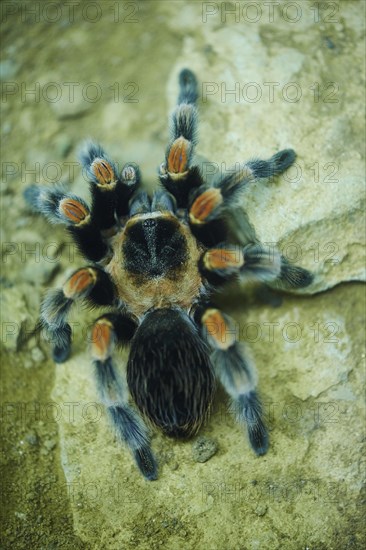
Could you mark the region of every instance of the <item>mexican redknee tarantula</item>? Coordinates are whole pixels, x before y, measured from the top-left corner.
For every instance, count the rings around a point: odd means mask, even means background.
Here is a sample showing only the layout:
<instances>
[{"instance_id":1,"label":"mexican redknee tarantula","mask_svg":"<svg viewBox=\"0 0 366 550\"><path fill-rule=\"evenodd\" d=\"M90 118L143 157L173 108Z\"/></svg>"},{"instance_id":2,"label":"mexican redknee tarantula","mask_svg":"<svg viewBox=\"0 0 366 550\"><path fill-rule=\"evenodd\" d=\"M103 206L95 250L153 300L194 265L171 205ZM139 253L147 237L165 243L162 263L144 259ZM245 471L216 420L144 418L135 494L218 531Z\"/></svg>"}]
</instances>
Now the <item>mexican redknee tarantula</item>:
<instances>
[{"instance_id":1,"label":"mexican redknee tarantula","mask_svg":"<svg viewBox=\"0 0 366 550\"><path fill-rule=\"evenodd\" d=\"M157 465L151 450L149 432L146 421L158 427L168 436L187 437L196 433L207 417L212 403L217 377L232 398L240 418L246 422L250 444L258 456L264 454L268 447L268 437L256 388L257 381L254 368L242 343L237 340L234 321L211 303L213 293L228 281L252 279L294 288L308 286L313 279L309 272L286 261L277 250L269 250L254 239L247 242L229 229L228 222L244 188L251 182L281 173L294 163L295 153L290 149L282 150L267 161L251 160L228 174L214 177L210 183L205 182L200 169L194 162L194 148L196 144L198 87L196 78L190 70L183 70L179 77L180 92L178 102L171 119L171 137L164 161L158 170L162 188L149 197L140 187L140 171L134 164L125 165L121 173L99 145L88 144L80 158L90 181L91 208L81 199L58 187L30 186L25 193L26 202L36 211L46 216L51 223L63 223L91 265L78 270L69 277L62 289L50 291L42 302L40 322L53 345L53 359L59 363L65 361L70 354L71 329L66 319L74 302L84 300L94 305L110 307L110 311L97 319L92 330L92 354L99 394L120 437L130 449L142 474L149 480L157 479ZM126 373L122 374L113 366L112 354L117 344L131 344Z\"/></svg>"}]
</instances>

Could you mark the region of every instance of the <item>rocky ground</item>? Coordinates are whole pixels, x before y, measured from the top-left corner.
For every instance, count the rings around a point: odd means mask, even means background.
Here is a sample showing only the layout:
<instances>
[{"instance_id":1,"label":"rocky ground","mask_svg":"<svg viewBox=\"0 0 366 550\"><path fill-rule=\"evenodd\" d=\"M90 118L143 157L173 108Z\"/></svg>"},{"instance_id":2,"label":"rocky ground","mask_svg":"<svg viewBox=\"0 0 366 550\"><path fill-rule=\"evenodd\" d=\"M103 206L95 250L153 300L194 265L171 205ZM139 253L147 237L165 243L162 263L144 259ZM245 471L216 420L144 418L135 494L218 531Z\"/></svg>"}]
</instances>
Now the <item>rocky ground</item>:
<instances>
[{"instance_id":1,"label":"rocky ground","mask_svg":"<svg viewBox=\"0 0 366 550\"><path fill-rule=\"evenodd\" d=\"M1 212L2 266L1 286L2 338L2 494L3 548L207 549L211 550L298 549L322 550L366 547L362 519L364 508L364 412L363 395L365 350L363 328L365 314L364 197L365 178L363 101L365 80L364 1L247 3L195 2L75 2L73 8L62 3L3 2L3 46L0 70L3 91ZM162 160L168 136L167 119L177 95L177 73L187 65L197 73L201 83L199 156L208 175L255 156L267 158L281 148L292 147L298 152L297 164L276 181L261 181L249 188L242 204L262 243L277 242L285 256L315 273L314 285L298 295L257 287L232 287L217 302L236 319L240 337L251 347L260 376L260 387L271 435L271 447L265 458L254 457L221 389L215 401L213 414L197 440L181 444L154 433L153 447L159 462L159 480L149 484L140 478L127 452L119 446L97 401L87 348L88 328L95 314L76 309L73 316L74 344L71 360L55 368L43 338L23 340L36 319L43 290L58 285L83 262L60 228L33 217L23 204L22 191L31 183L51 184L60 180L85 198L88 190L76 158L78 147L86 136L99 140L117 161L140 163L148 190L156 186L156 168Z\"/></svg>"}]
</instances>

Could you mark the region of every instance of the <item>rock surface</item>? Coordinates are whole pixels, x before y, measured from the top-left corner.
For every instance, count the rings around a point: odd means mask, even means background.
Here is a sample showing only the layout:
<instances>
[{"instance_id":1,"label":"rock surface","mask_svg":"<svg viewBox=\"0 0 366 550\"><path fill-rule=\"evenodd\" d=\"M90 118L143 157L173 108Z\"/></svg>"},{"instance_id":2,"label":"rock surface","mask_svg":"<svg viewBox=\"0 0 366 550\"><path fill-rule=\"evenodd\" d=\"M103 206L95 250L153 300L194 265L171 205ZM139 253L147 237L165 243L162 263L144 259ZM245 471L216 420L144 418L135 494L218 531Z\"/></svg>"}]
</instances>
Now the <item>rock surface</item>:
<instances>
[{"instance_id":1,"label":"rock surface","mask_svg":"<svg viewBox=\"0 0 366 550\"><path fill-rule=\"evenodd\" d=\"M295 149L298 155L294 166L273 181L261 181L249 186L242 204L262 243L277 243L286 257L314 272L316 277L313 285L300 292L310 294L330 288L343 281L365 280L365 166L363 144L357 139L363 123L356 114L362 95L358 68L365 56L364 44L358 38L363 27L357 25L343 3L345 21L330 30L324 25L311 25L310 14L303 11L301 19L296 24L296 31L277 14L277 25L267 23L263 6L261 25L242 25L246 13L234 8L240 14L238 24L227 12L226 17L231 24L219 26L220 17L225 17L223 3L218 12L207 17L207 24L200 25L200 32L184 39L182 52L168 82L168 92L172 109L175 101L177 74L187 64L202 77L202 108L199 152L212 162L207 165L207 173L224 172L252 158L268 158L277 151L289 147ZM331 49L322 41L329 31L337 48ZM353 46L344 39L350 32L355 41ZM345 82L342 70L346 70L350 78Z\"/></svg>"},{"instance_id":2,"label":"rock surface","mask_svg":"<svg viewBox=\"0 0 366 550\"><path fill-rule=\"evenodd\" d=\"M114 437L93 385L90 359L83 349L83 331L79 328L74 355L68 362L58 367L52 399L64 412L59 420L63 467L68 485L74 489L72 504L76 529L83 540L93 542L102 524L104 544L111 548L136 546L140 548L177 547L224 549L230 539L232 548L247 540L245 548L292 547L290 541L296 541L296 545L332 548L343 547L355 537L356 549L363 537L358 525L358 504L362 496L362 443L363 409L361 394L364 358L363 339L357 328L363 317L362 285L338 288L313 299L288 296L279 308L254 304L243 314L237 300L229 309L238 324L239 332L253 350L260 377L260 388L271 439L270 451L260 459L250 450L243 429L235 423L235 410L229 412L224 394L219 392L212 417L202 431L206 438L217 440L221 452L208 462L202 463L192 456L189 444L176 442L155 433L152 444L159 463L159 480L148 484L139 475L129 454ZM166 518L176 522L174 529L168 530L162 525ZM74 403L74 415L66 414L66 403ZM344 302L350 307L347 313L343 308ZM118 360L122 369L126 359Z\"/></svg>"},{"instance_id":3,"label":"rock surface","mask_svg":"<svg viewBox=\"0 0 366 550\"><path fill-rule=\"evenodd\" d=\"M210 458L216 454L218 448L217 444L214 440L204 437L199 437L194 443L192 447L192 457L194 461L202 463L207 462Z\"/></svg>"}]
</instances>

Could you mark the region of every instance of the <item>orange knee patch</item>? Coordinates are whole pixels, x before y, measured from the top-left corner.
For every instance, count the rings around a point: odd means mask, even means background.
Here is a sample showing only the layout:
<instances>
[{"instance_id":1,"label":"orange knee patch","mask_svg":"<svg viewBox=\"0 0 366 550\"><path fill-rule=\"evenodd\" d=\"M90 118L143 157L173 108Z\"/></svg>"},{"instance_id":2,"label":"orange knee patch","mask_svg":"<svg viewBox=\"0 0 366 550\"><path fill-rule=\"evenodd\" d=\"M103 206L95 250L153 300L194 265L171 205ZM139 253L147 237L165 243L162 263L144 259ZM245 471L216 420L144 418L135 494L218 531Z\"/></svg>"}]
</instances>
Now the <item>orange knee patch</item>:
<instances>
[{"instance_id":1,"label":"orange knee patch","mask_svg":"<svg viewBox=\"0 0 366 550\"><path fill-rule=\"evenodd\" d=\"M97 180L99 185L103 187L106 186L111 186L111 184L115 184L117 179L116 175L111 164L104 159L98 158L92 162L91 169Z\"/></svg>"},{"instance_id":2,"label":"orange knee patch","mask_svg":"<svg viewBox=\"0 0 366 550\"><path fill-rule=\"evenodd\" d=\"M205 266L208 270L212 270L239 269L244 265L244 257L242 252L239 246L235 246L228 248L212 249L207 251L204 256L203 262Z\"/></svg>"},{"instance_id":3,"label":"orange knee patch","mask_svg":"<svg viewBox=\"0 0 366 550\"><path fill-rule=\"evenodd\" d=\"M96 274L94 270L90 268L85 268L80 270L73 274L70 278L65 284L63 288L63 292L67 298L74 298L78 296L83 294L86 290L90 289L96 282L97 278Z\"/></svg>"},{"instance_id":4,"label":"orange knee patch","mask_svg":"<svg viewBox=\"0 0 366 550\"><path fill-rule=\"evenodd\" d=\"M214 347L221 349L227 349L235 343L236 336L233 324L228 322L220 311L216 309L208 309L204 314L202 318L202 322L207 331L207 333Z\"/></svg>"},{"instance_id":5,"label":"orange knee patch","mask_svg":"<svg viewBox=\"0 0 366 550\"><path fill-rule=\"evenodd\" d=\"M167 166L168 172L177 174L178 173L182 174L187 171L188 167L188 163L189 155L191 147L191 143L182 136L174 141L170 149L167 161Z\"/></svg>"},{"instance_id":6,"label":"orange knee patch","mask_svg":"<svg viewBox=\"0 0 366 550\"><path fill-rule=\"evenodd\" d=\"M78 224L85 223L88 221L90 213L86 206L80 202L74 199L70 198L65 198L60 201L59 206L59 211L66 219L74 224Z\"/></svg>"},{"instance_id":7,"label":"orange knee patch","mask_svg":"<svg viewBox=\"0 0 366 550\"><path fill-rule=\"evenodd\" d=\"M109 357L111 352L113 340L113 327L111 323L106 319L101 319L95 323L92 329L92 353L94 358L103 361Z\"/></svg>"},{"instance_id":8,"label":"orange knee patch","mask_svg":"<svg viewBox=\"0 0 366 550\"><path fill-rule=\"evenodd\" d=\"M205 223L210 214L223 202L223 198L221 192L218 188L211 188L206 191L196 198L190 210L189 218L192 223L197 224L201 224Z\"/></svg>"}]
</instances>

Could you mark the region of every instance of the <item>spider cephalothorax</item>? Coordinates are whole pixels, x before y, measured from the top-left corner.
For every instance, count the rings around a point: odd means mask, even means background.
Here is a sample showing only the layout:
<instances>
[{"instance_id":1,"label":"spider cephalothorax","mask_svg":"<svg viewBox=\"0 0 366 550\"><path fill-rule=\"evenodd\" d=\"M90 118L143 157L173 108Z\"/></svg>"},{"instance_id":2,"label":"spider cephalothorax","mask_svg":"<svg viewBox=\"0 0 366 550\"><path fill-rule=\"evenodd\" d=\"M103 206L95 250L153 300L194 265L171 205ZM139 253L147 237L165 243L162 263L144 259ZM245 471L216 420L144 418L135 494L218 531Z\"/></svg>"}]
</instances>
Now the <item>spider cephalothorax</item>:
<instances>
[{"instance_id":1,"label":"spider cephalothorax","mask_svg":"<svg viewBox=\"0 0 366 550\"><path fill-rule=\"evenodd\" d=\"M92 353L98 390L119 435L131 450L142 473L147 479L157 479L157 466L150 447L149 431L145 421L160 428L165 434L176 437L187 437L197 432L209 413L215 389L215 380L219 379L233 400L239 417L246 422L251 445L259 456L268 449L268 435L263 421L261 406L256 390L256 374L244 345L237 340L234 321L212 303L214 292L228 281L250 279L295 288L307 286L313 279L309 272L288 262L278 251L261 246L249 225L237 218L237 226L229 221L244 188L252 181L282 173L294 162L295 152L289 148L272 156L268 161L252 160L226 175L219 175L209 183L205 182L199 167L194 164L197 120L196 103L198 95L196 78L190 70L183 70L179 77L180 92L177 106L172 116L171 135L165 158L158 171L162 187L150 198L140 187L140 171L135 165L127 164L120 173L99 145L88 144L80 157L89 177L92 200L90 209L83 200L66 192L62 187L30 186L25 193L26 201L34 210L43 214L53 223L64 223L84 256L91 262L90 266L79 269L66 281L62 289L48 292L42 304L40 325L44 327L53 346L53 356L56 362L64 362L70 353L71 329L66 319L73 303L81 299L98 306L109 306L111 312L104 314L96 320L92 330ZM131 345L127 368L122 372L113 365L112 356L116 344Z\"/></svg>"}]
</instances>

